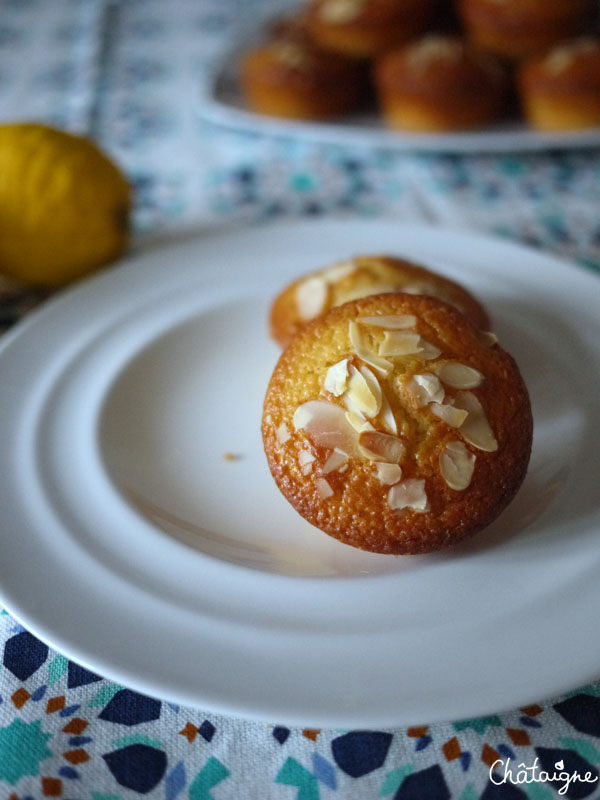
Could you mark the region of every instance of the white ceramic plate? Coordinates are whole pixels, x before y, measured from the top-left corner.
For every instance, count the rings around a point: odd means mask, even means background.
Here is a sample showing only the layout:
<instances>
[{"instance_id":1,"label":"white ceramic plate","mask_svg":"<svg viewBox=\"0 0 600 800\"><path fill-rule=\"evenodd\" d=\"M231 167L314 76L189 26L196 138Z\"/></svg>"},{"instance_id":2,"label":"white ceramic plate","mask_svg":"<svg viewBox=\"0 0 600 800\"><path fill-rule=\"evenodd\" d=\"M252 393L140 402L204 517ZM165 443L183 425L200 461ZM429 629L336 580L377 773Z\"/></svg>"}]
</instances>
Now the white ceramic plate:
<instances>
[{"instance_id":1,"label":"white ceramic plate","mask_svg":"<svg viewBox=\"0 0 600 800\"><path fill-rule=\"evenodd\" d=\"M257 41L260 25L252 28L216 67L204 90L199 110L201 118L225 128L282 137L292 137L303 140L370 148L377 147L401 151L467 153L483 153L529 151L539 151L556 148L600 147L600 128L583 129L578 131L538 132L519 120L510 120L476 131L423 134L404 133L387 129L376 112L352 115L333 122L308 122L280 119L251 112L245 106L238 81L238 66L242 53Z\"/></svg>"},{"instance_id":2,"label":"white ceramic plate","mask_svg":"<svg viewBox=\"0 0 600 800\"><path fill-rule=\"evenodd\" d=\"M382 221L293 223L200 237L153 249L53 300L5 338L0 356L0 470L2 478L0 593L8 609L36 634L84 665L118 682L174 701L247 717L316 726L355 727L391 726L482 714L528 702L588 681L600 672L599 607L598 397L600 392L600 280L578 268L503 241ZM489 529L448 553L422 557L388 557L354 551L312 528L283 500L268 472L259 433L262 398L278 349L267 339L266 318L270 298L288 281L304 271L353 254L377 251L402 254L422 261L469 286L489 307L499 339L517 358L531 391L535 421L534 449L527 479L513 503ZM227 451L241 456L237 461L223 460Z\"/></svg>"}]
</instances>

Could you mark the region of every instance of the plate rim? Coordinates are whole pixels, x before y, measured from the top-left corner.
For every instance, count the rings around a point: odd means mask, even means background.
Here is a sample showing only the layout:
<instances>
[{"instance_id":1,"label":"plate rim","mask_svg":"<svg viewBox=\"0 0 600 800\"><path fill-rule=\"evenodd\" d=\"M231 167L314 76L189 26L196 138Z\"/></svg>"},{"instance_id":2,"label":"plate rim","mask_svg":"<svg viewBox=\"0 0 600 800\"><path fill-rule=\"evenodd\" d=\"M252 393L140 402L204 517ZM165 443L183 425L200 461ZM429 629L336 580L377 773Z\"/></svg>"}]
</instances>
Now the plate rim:
<instances>
[{"instance_id":1,"label":"plate rim","mask_svg":"<svg viewBox=\"0 0 600 800\"><path fill-rule=\"evenodd\" d=\"M77 298L88 293L96 282L110 282L115 271L129 268L130 274L144 261L146 254L142 252L121 266L89 279L50 300L19 323L0 340L0 357L33 327L43 324L44 319L56 313L63 303L78 302ZM362 222L362 227L373 229L392 226L400 239L403 231L434 233L434 237L457 237L467 243L476 240L481 244L493 244L516 254L525 252L540 264L551 264L561 271L572 266L568 262L510 241L464 231L425 225L400 225L393 220L380 218ZM172 698L179 702L235 716L242 714L247 718L260 720L281 718L271 712L265 713L253 707L251 701L241 712L238 704L233 708L224 701L220 703L213 698L208 702L203 698L195 700L185 695L179 696L171 691L166 693L146 677L141 682L125 671L115 670L108 664L101 669L103 676L162 698ZM238 227L233 232L219 231L209 238L227 242L231 235L245 237L280 236L291 229L337 228L342 231L349 225L356 225L356 221L327 218L315 221L288 221L252 228ZM3 593L2 602L10 613L43 641L66 653L73 652L76 660L93 670L98 671L97 663L106 662L106 657L90 660L81 648L72 646L60 636L48 635L48 631L27 613L21 615L18 602L13 604ZM330 713L324 727L364 724L364 719L353 719L343 710L338 717ZM597 292L600 288L597 277L583 267L576 265L576 269L569 274L578 275L583 282ZM308 713L305 717L296 713L281 720L290 720L294 724L315 724L315 713ZM377 727L401 724L380 715L366 721ZM566 677L564 684L556 687L555 695L574 686ZM511 699L509 707L535 699L528 694L516 703ZM202 247L207 234L200 234L199 238L190 240ZM168 249L184 247L190 242L180 243L175 240ZM585 675L584 682L588 682L598 675L594 673Z\"/></svg>"}]
</instances>

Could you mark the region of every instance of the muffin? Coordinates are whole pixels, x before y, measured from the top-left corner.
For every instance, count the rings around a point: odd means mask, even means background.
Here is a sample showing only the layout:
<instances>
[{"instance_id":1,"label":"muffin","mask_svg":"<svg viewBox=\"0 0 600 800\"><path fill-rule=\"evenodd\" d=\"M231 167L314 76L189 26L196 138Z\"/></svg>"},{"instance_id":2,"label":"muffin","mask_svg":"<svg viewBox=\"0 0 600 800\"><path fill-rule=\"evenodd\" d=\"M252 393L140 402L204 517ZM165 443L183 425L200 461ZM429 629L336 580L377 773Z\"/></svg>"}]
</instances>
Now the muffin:
<instances>
[{"instance_id":1,"label":"muffin","mask_svg":"<svg viewBox=\"0 0 600 800\"><path fill-rule=\"evenodd\" d=\"M517 81L524 113L531 125L540 130L571 130L600 126L600 41L583 37L561 44L543 56L530 58L519 69Z\"/></svg>"},{"instance_id":2,"label":"muffin","mask_svg":"<svg viewBox=\"0 0 600 800\"><path fill-rule=\"evenodd\" d=\"M526 475L532 440L532 417L527 389L512 358L450 305L428 296L386 293L356 300L334 309L310 323L292 341L278 361L267 390L262 421L263 442L270 470L283 495L306 520L338 540L361 549L386 554L417 554L435 551L452 545L491 523L512 499Z\"/></svg>"},{"instance_id":3,"label":"muffin","mask_svg":"<svg viewBox=\"0 0 600 800\"><path fill-rule=\"evenodd\" d=\"M312 0L308 10L308 23L310 32L313 38L320 46L355 58L364 59L372 58L399 44L407 41L423 32L432 19L436 0L351 0Z\"/></svg>"},{"instance_id":4,"label":"muffin","mask_svg":"<svg viewBox=\"0 0 600 800\"><path fill-rule=\"evenodd\" d=\"M273 302L270 313L270 334L283 347L311 320L332 308L353 300L373 294L392 292L402 292L410 294L424 294L439 298L453 305L469 318L474 325L482 329L489 328L489 319L486 311L476 298L460 285L424 267L399 258L382 255L364 255L334 264L301 277L286 287Z\"/></svg>"},{"instance_id":5,"label":"muffin","mask_svg":"<svg viewBox=\"0 0 600 800\"><path fill-rule=\"evenodd\" d=\"M467 32L475 43L486 50L511 60L518 60L546 49L558 42L588 29L596 8L595 0L458 0L458 11Z\"/></svg>"},{"instance_id":6,"label":"muffin","mask_svg":"<svg viewBox=\"0 0 600 800\"><path fill-rule=\"evenodd\" d=\"M247 52L243 57L240 70L240 84L247 107L259 113L279 117L300 120L315 120L333 118L355 110L362 103L367 87L367 75L362 65L354 61L321 49L298 32L273 39Z\"/></svg>"},{"instance_id":7,"label":"muffin","mask_svg":"<svg viewBox=\"0 0 600 800\"><path fill-rule=\"evenodd\" d=\"M386 55L376 64L375 81L380 106L385 120L391 128L413 132L441 132L479 128L494 122L504 114L507 96L507 82L505 73L500 64L492 57L479 51L460 38L451 36L430 35Z\"/></svg>"}]
</instances>

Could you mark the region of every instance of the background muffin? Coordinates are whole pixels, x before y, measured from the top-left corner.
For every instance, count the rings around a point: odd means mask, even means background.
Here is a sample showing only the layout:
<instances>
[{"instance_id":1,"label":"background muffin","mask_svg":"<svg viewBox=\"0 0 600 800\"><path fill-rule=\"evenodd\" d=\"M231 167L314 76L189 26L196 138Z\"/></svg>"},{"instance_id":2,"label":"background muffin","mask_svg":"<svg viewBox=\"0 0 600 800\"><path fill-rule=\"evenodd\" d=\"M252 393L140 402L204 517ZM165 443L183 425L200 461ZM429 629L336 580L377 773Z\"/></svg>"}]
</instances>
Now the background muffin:
<instances>
[{"instance_id":1,"label":"background muffin","mask_svg":"<svg viewBox=\"0 0 600 800\"><path fill-rule=\"evenodd\" d=\"M542 130L569 130L600 126L600 41L593 39L583 38L561 44L543 56L530 59L523 64L519 72L518 81L523 109L529 122L535 127Z\"/></svg>"},{"instance_id":2,"label":"background muffin","mask_svg":"<svg viewBox=\"0 0 600 800\"><path fill-rule=\"evenodd\" d=\"M468 317L478 328L485 329L489 327L489 319L483 306L462 286L428 269L399 258L375 255L371 256L358 256L346 261L334 264L299 278L283 290L273 303L270 315L270 331L273 338L283 346L311 320L336 306L364 296L386 292L404 292L412 294L425 294L439 298L453 305Z\"/></svg>"},{"instance_id":3,"label":"background muffin","mask_svg":"<svg viewBox=\"0 0 600 800\"><path fill-rule=\"evenodd\" d=\"M434 9L434 0L351 0L312 0L308 7L308 24L311 35L318 44L328 49L357 58L371 58L389 49L418 35L425 30L432 18Z\"/></svg>"},{"instance_id":4,"label":"background muffin","mask_svg":"<svg viewBox=\"0 0 600 800\"><path fill-rule=\"evenodd\" d=\"M528 394L514 361L450 305L429 297L403 294L385 294L359 299L336 308L314 321L295 337L279 359L266 393L262 427L263 439L270 470L282 493L305 519L342 542L373 552L402 554L425 553L451 545L490 523L511 500L525 476L531 447L532 421Z\"/></svg>"},{"instance_id":5,"label":"background muffin","mask_svg":"<svg viewBox=\"0 0 600 800\"><path fill-rule=\"evenodd\" d=\"M247 52L242 59L240 74L241 86L246 103L253 111L279 117L302 120L327 119L351 112L359 106L366 92L367 76L362 66L354 61L321 49L298 33L275 38L256 48Z\"/></svg>"},{"instance_id":6,"label":"background muffin","mask_svg":"<svg viewBox=\"0 0 600 800\"><path fill-rule=\"evenodd\" d=\"M471 39L481 47L500 56L513 60L520 59L543 50L566 38L588 29L596 8L595 0L458 0L457 7L463 23Z\"/></svg>"},{"instance_id":7,"label":"background muffin","mask_svg":"<svg viewBox=\"0 0 600 800\"><path fill-rule=\"evenodd\" d=\"M477 128L496 121L504 113L507 88L506 76L501 66L494 58L480 52L458 37L435 35L430 35L386 55L376 65L375 82L382 112L389 126L406 131L447 131Z\"/></svg>"}]
</instances>

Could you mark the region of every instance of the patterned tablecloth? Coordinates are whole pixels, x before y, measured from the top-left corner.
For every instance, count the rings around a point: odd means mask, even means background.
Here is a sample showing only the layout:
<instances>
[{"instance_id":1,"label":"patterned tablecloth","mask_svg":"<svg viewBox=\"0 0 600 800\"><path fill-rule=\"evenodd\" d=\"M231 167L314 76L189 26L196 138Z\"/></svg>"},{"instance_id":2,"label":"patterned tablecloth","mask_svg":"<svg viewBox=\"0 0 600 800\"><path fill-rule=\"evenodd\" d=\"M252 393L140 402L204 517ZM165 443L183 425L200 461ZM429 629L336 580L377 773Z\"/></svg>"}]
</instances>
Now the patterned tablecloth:
<instances>
[{"instance_id":1,"label":"patterned tablecloth","mask_svg":"<svg viewBox=\"0 0 600 800\"><path fill-rule=\"evenodd\" d=\"M293 142L218 130L201 121L198 112L199 91L213 62L250 13L247 0L122 0L121 4L94 0L3 0L0 6L0 120L37 119L94 136L122 165L136 188L135 224L139 234L244 219L255 222L286 215L380 215L434 222L512 237L593 268L600 268L600 150L494 155L416 155ZM279 721L255 723L176 706L111 683L48 648L3 611L0 620L0 799L22 800L53 796L75 800L117 800L145 796L149 798L325 800L331 798L430 800L600 798L600 684L580 688L565 696L482 718L390 730L328 730L287 728ZM0 324L7 326L29 308L31 296L15 292L2 295ZM489 768L498 758L512 769L512 776L498 770L491 779ZM252 14L283 3L253 2ZM576 770L587 781L572 781Z\"/></svg>"}]
</instances>

